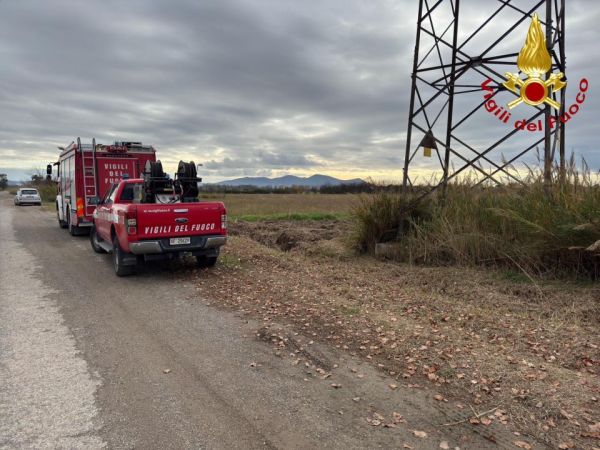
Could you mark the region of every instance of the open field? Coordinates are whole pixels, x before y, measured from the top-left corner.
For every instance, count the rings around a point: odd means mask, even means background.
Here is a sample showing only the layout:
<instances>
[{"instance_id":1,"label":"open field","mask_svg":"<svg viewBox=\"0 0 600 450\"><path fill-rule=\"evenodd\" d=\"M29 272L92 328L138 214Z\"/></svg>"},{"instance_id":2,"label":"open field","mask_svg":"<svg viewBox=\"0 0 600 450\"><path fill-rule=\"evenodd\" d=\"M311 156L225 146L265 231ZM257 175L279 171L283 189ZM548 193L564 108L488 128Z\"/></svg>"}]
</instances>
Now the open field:
<instances>
[{"instance_id":1,"label":"open field","mask_svg":"<svg viewBox=\"0 0 600 450\"><path fill-rule=\"evenodd\" d=\"M281 220L287 218L294 220L312 219L317 220L321 219L342 218L349 216L353 206L357 204L359 195L349 194L337 195L333 194L310 194L201 194L201 198L224 202L231 220L241 219L255 221L261 219L270 219Z\"/></svg>"}]
</instances>

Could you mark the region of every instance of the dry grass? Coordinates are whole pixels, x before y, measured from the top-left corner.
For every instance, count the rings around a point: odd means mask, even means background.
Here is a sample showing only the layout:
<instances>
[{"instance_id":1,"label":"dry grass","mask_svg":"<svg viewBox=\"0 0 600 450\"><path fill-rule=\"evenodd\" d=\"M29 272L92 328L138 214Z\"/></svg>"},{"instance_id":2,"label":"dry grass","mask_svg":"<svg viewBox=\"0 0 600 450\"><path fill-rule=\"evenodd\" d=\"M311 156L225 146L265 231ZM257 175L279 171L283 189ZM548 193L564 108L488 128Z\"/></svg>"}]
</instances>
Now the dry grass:
<instances>
[{"instance_id":1,"label":"dry grass","mask_svg":"<svg viewBox=\"0 0 600 450\"><path fill-rule=\"evenodd\" d=\"M579 172L572 163L569 167L564 185L556 184L546 193L541 172L533 169L522 185L497 186L484 188L475 186L476 180L465 179L448 186L447 196L443 197L439 193L416 203L411 197L395 193L381 192L364 199L355 210L354 247L361 251L372 251L376 243L384 239L386 230L402 228L403 233L396 247L397 259L415 264L438 265L491 265L521 270L533 277L557 277L572 275L584 278L599 278L598 255L592 251L593 245L600 240L600 186L585 165Z\"/></svg>"},{"instance_id":2,"label":"dry grass","mask_svg":"<svg viewBox=\"0 0 600 450\"><path fill-rule=\"evenodd\" d=\"M359 195L349 194L311 194L202 194L200 198L224 202L230 217L234 219L241 216L269 216L281 214L322 214L349 215L353 206L357 201Z\"/></svg>"}]
</instances>

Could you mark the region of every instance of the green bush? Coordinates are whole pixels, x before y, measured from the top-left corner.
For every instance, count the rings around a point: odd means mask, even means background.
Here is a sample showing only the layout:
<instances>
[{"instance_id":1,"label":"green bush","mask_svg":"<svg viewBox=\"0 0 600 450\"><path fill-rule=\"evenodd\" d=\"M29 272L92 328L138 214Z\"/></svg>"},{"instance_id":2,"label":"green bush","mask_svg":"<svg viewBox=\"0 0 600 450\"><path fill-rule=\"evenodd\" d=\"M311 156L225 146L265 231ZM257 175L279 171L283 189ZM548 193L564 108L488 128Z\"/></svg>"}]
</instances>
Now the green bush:
<instances>
[{"instance_id":1,"label":"green bush","mask_svg":"<svg viewBox=\"0 0 600 450\"><path fill-rule=\"evenodd\" d=\"M54 203L56 198L57 192L56 184L44 182L35 187L37 188L39 192L43 202L50 202Z\"/></svg>"},{"instance_id":2,"label":"green bush","mask_svg":"<svg viewBox=\"0 0 600 450\"><path fill-rule=\"evenodd\" d=\"M358 203L352 210L352 215L354 222L354 231L351 237L352 244L359 252L372 252L378 242L393 240L397 235L401 225L404 231L430 219L431 209L431 202L427 200L411 205L412 196L405 196L396 192L381 191L370 195L361 196Z\"/></svg>"}]
</instances>

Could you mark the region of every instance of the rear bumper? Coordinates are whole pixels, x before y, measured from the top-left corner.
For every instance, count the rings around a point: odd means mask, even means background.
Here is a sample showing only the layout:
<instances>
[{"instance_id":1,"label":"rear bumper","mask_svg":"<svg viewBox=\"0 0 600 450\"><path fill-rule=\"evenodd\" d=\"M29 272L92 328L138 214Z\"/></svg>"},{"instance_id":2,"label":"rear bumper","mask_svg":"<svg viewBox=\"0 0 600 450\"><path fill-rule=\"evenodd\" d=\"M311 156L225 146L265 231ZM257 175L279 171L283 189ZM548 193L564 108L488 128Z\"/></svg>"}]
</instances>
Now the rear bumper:
<instances>
[{"instance_id":1,"label":"rear bumper","mask_svg":"<svg viewBox=\"0 0 600 450\"><path fill-rule=\"evenodd\" d=\"M217 236L195 236L191 237L191 243L184 245L170 245L169 239L147 240L136 242L129 243L131 253L138 255L174 253L184 252L199 253L203 253L213 249L217 249L226 244L227 236L219 235Z\"/></svg>"}]
</instances>

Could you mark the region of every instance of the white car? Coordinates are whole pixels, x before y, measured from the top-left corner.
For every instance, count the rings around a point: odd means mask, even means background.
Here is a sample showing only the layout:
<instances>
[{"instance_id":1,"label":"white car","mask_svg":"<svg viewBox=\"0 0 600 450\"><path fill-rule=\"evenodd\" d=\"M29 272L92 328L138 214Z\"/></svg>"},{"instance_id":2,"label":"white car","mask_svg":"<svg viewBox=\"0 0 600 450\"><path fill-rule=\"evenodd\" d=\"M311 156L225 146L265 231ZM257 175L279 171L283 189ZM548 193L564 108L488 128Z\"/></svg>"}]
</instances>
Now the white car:
<instances>
[{"instance_id":1,"label":"white car","mask_svg":"<svg viewBox=\"0 0 600 450\"><path fill-rule=\"evenodd\" d=\"M15 196L14 201L14 205L34 204L41 205L41 198L38 191L33 188L20 188Z\"/></svg>"}]
</instances>

